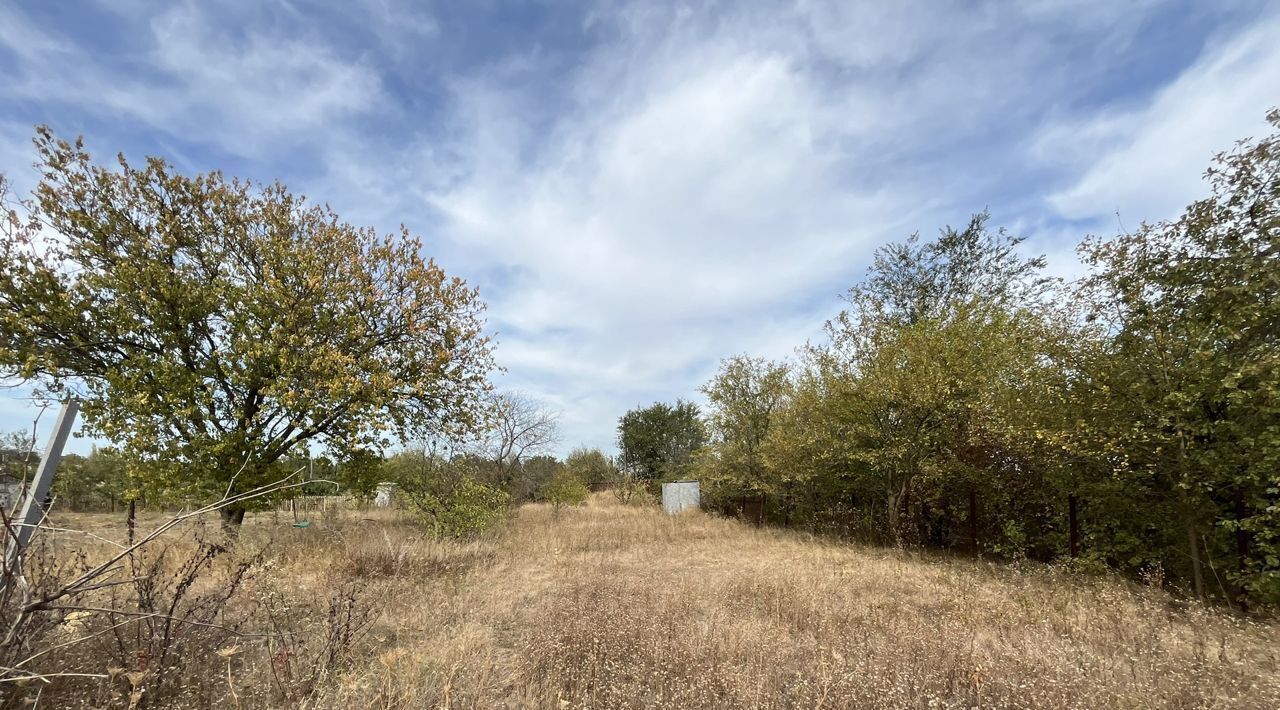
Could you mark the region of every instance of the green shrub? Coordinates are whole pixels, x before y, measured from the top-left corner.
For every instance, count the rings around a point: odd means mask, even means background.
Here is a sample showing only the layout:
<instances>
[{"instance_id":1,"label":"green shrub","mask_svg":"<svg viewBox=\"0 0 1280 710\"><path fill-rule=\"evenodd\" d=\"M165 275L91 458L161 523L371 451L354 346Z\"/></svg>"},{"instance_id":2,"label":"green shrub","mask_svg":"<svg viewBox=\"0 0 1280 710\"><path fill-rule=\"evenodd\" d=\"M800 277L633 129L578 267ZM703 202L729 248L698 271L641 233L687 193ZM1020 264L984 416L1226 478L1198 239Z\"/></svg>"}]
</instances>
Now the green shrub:
<instances>
[{"instance_id":1,"label":"green shrub","mask_svg":"<svg viewBox=\"0 0 1280 710\"><path fill-rule=\"evenodd\" d=\"M433 534L440 537L470 537L490 529L505 519L508 513L509 495L500 489L481 483L470 477L462 477L452 484L437 491L425 490L405 491L405 497L412 509Z\"/></svg>"},{"instance_id":2,"label":"green shrub","mask_svg":"<svg viewBox=\"0 0 1280 710\"><path fill-rule=\"evenodd\" d=\"M589 490L585 483L577 477L565 471L560 471L543 485L540 492L540 497L543 501L551 504L557 514L562 507L569 505L582 505L588 497Z\"/></svg>"},{"instance_id":3,"label":"green shrub","mask_svg":"<svg viewBox=\"0 0 1280 710\"><path fill-rule=\"evenodd\" d=\"M399 453L383 468L386 478L399 484L398 495L432 534L441 537L470 537L487 530L506 519L510 506L510 495L499 487L478 481L474 464L467 458L447 459L431 451L422 450Z\"/></svg>"}]
</instances>

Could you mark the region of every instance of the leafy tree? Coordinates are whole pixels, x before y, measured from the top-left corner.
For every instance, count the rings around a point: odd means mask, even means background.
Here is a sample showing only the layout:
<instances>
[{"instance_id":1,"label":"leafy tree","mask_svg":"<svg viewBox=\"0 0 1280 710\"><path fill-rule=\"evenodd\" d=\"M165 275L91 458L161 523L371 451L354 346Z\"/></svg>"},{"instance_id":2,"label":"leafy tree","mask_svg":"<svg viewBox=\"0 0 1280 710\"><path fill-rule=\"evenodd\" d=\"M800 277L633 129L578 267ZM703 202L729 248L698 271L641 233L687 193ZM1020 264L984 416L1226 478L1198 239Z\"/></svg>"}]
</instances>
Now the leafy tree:
<instances>
[{"instance_id":1,"label":"leafy tree","mask_svg":"<svg viewBox=\"0 0 1280 710\"><path fill-rule=\"evenodd\" d=\"M584 504L589 494L589 490L585 482L567 470L561 469L542 485L539 494L540 498L553 506L553 514L558 515L561 509L566 506L575 506Z\"/></svg>"},{"instance_id":2,"label":"leafy tree","mask_svg":"<svg viewBox=\"0 0 1280 710\"><path fill-rule=\"evenodd\" d=\"M1182 524L1190 577L1197 595L1206 595L1203 555L1235 557L1236 563L1229 574L1238 583L1237 598L1252 592L1280 598L1280 499L1275 472L1280 464L1280 264L1280 110L1267 116L1276 132L1261 141L1242 141L1233 152L1219 155L1208 173L1212 196L1193 203L1177 221L1142 225L1137 231L1108 240L1088 240L1081 249L1094 271L1081 290L1093 306L1092 315L1113 334L1106 351L1090 365L1098 413L1084 433L1117 474L1135 481Z\"/></svg>"},{"instance_id":3,"label":"leafy tree","mask_svg":"<svg viewBox=\"0 0 1280 710\"><path fill-rule=\"evenodd\" d=\"M83 397L87 432L116 441L128 459L147 463L145 484L150 490L211 496L264 484L273 463L290 453L318 442L340 459L350 452L383 449L391 437L474 429L493 364L477 292L420 256L422 244L407 232L384 236L346 224L326 206L311 205L279 184L260 186L211 173L185 177L156 157L137 167L120 158L117 171L95 165L79 140L71 145L41 128L36 141L42 175L26 220L12 214L0 253L0 374L36 381L51 392L73 391ZM244 508L223 508L224 523L239 524Z\"/></svg>"},{"instance_id":4,"label":"leafy tree","mask_svg":"<svg viewBox=\"0 0 1280 710\"><path fill-rule=\"evenodd\" d=\"M651 481L680 478L687 472L695 452L706 442L706 432L696 404L678 399L674 406L659 402L648 407L631 410L621 417L618 428L621 467L634 477Z\"/></svg>"},{"instance_id":5,"label":"leafy tree","mask_svg":"<svg viewBox=\"0 0 1280 710\"><path fill-rule=\"evenodd\" d=\"M1043 258L1024 259L1016 251L1022 239L987 228L988 215L975 215L963 231L945 227L935 241L921 244L917 235L879 250L864 282L851 289L846 299L851 307L826 324L830 344L808 350L815 374L824 380L819 387L835 400L827 408L827 416L836 417L843 438L855 447L847 456L862 465L861 473L877 480L888 529L896 537L903 535L902 513L912 514L917 530L926 499L916 485L927 477L934 488L959 475L973 481L991 474L991 442L976 440L993 426L993 402L1035 363L1042 350L1031 335L1041 331L1041 318L1034 313L1054 284L1042 276Z\"/></svg>"},{"instance_id":6,"label":"leafy tree","mask_svg":"<svg viewBox=\"0 0 1280 710\"><path fill-rule=\"evenodd\" d=\"M774 471L767 465L764 454L765 442L776 415L785 405L790 392L789 371L785 364L744 356L738 356L722 360L718 374L702 389L710 404L707 422L711 441L704 453L703 468L707 473L701 477L713 496L746 493L777 493L778 481Z\"/></svg>"},{"instance_id":7,"label":"leafy tree","mask_svg":"<svg viewBox=\"0 0 1280 710\"><path fill-rule=\"evenodd\" d=\"M564 464L569 473L589 486L615 482L618 476L617 468L611 459L597 449L577 448L570 452Z\"/></svg>"},{"instance_id":8,"label":"leafy tree","mask_svg":"<svg viewBox=\"0 0 1280 710\"><path fill-rule=\"evenodd\" d=\"M857 457L859 450L850 436L847 418L842 411L844 399L840 394L847 382L832 358L815 357L822 351L810 349L800 361L793 374L790 394L782 408L774 413L761 451L766 467L775 474L775 490L781 490L783 495L770 498L769 510L779 514L783 524L802 523L844 535L860 534L869 539L877 539L884 522L872 519L863 502L875 500L878 509L880 488L868 473L866 463Z\"/></svg>"}]
</instances>

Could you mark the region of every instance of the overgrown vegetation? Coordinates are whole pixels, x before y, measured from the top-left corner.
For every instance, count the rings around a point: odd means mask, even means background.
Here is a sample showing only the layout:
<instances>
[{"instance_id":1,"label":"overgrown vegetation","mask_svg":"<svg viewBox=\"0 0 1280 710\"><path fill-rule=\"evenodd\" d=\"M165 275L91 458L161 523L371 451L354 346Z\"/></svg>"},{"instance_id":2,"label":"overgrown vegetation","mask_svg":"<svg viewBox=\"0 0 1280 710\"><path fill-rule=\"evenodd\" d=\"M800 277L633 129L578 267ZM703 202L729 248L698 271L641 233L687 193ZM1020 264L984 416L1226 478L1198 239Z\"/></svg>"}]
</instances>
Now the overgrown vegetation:
<instances>
[{"instance_id":1,"label":"overgrown vegetation","mask_svg":"<svg viewBox=\"0 0 1280 710\"><path fill-rule=\"evenodd\" d=\"M275 559L263 542L209 535L206 516L250 498L304 485L285 480L223 498L194 510L139 522L132 507L128 516L106 518L115 524L95 531L87 518L45 520L35 547L17 548L14 536L5 535L0 546L3 562L0 572L0 707L25 708L47 702L58 707L152 707L207 706L228 700L256 705L306 702L329 676L346 668L370 623L381 610L368 603L361 584L343 581L303 595L298 588L283 590L271 572ZM0 511L0 523L11 524L6 511ZM225 676L218 673L217 663L225 662Z\"/></svg>"},{"instance_id":2,"label":"overgrown vegetation","mask_svg":"<svg viewBox=\"0 0 1280 710\"><path fill-rule=\"evenodd\" d=\"M805 346L791 366L743 357L728 359L706 390L712 441L695 459L712 500L748 495L767 495L771 520L878 541L993 552L1008 558L1085 559L1165 579L1236 606L1280 602L1280 488L1280 341L1280 132L1219 156L1208 175L1212 196L1191 205L1179 220L1145 225L1110 239L1087 239L1079 250L1093 271L1078 283L1060 284L1043 276L1044 260L1022 256L1021 239L989 227L986 213L927 242L915 237L880 249L866 279L848 292L848 307L827 324L828 343ZM1280 111L1269 120L1280 129Z\"/></svg>"},{"instance_id":3,"label":"overgrown vegetation","mask_svg":"<svg viewBox=\"0 0 1280 710\"><path fill-rule=\"evenodd\" d=\"M36 671L87 672L107 677L67 677L0 688L13 708L40 694L39 707L130 707L131 674L141 673L142 707L760 707L1138 707L1270 708L1280 704L1279 627L1210 607L1181 603L1159 589L1108 576L1086 577L1048 565L1015 566L832 543L795 531L760 529L703 514L667 517L652 507L624 506L602 492L583 507L524 506L504 531L468 541L425 537L415 519L381 511L335 513L305 530L273 526L270 514L250 514L235 548L214 555L178 606L178 617L226 588L241 565L251 565L218 616L190 616L238 631L188 625L172 643L163 683L155 676L164 620L121 626L123 651L111 631L77 646L57 648L26 665ZM206 555L197 536L166 537L167 552L145 557L157 569L155 601L171 601L179 572ZM46 549L79 569L115 549L84 535L46 532ZM41 649L108 629L107 617L65 616L49 624ZM123 542L122 515L56 516L55 525ZM114 603L125 606L136 592L132 583L121 585Z\"/></svg>"},{"instance_id":4,"label":"overgrown vegetation","mask_svg":"<svg viewBox=\"0 0 1280 710\"><path fill-rule=\"evenodd\" d=\"M421 256L419 241L355 228L277 185L261 187L209 174L186 178L158 159L108 170L42 128L36 140L43 177L32 201L0 222L0 373L35 383L47 394L84 396L88 432L117 443L64 461L36 548L5 554L0 589L0 707L294 706L785 707L837 704L911 707L1164 705L1250 707L1280 706L1275 624L1262 620L1280 601L1280 110L1268 116L1277 133L1219 156L1207 175L1212 193L1178 218L1079 246L1090 274L1069 285L1044 276L1045 262L980 213L961 228L882 247L819 343L804 344L793 363L733 356L703 388L707 409L685 400L636 408L618 420L618 460L585 448L557 460L557 414L526 395L491 391L492 358L477 293ZM745 512L748 502L787 530L758 530L703 515L663 518L650 505L660 482L699 477L709 507ZM268 534L234 535L247 514L302 495L336 502L316 519L265 523ZM0 439L0 470L10 482L32 473L31 437ZM125 506L128 523L93 532L89 516L60 524L64 509L110 511ZM174 532L216 511L230 533ZM393 490L397 510L367 510L369 500ZM363 505L360 521L341 518L346 505ZM138 514L160 521L150 534L138 528ZM1166 594L1165 585L1225 608ZM978 556L932 558L930 547ZM433 442L385 455L395 442ZM849 538L887 547L848 547Z\"/></svg>"}]
</instances>

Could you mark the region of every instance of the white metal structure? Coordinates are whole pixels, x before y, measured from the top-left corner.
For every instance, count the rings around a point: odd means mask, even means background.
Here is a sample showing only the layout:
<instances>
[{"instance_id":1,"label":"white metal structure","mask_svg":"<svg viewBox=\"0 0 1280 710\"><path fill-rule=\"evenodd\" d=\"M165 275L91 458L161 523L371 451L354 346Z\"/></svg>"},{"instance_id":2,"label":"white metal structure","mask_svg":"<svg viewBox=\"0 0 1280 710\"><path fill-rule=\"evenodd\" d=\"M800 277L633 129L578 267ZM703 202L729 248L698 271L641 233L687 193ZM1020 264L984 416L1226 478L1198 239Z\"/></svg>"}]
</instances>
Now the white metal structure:
<instances>
[{"instance_id":1,"label":"white metal structure","mask_svg":"<svg viewBox=\"0 0 1280 710\"><path fill-rule=\"evenodd\" d=\"M662 499L664 512L670 515L675 515L690 509L698 509L700 504L700 491L699 482L695 480L687 480L662 484Z\"/></svg>"}]
</instances>

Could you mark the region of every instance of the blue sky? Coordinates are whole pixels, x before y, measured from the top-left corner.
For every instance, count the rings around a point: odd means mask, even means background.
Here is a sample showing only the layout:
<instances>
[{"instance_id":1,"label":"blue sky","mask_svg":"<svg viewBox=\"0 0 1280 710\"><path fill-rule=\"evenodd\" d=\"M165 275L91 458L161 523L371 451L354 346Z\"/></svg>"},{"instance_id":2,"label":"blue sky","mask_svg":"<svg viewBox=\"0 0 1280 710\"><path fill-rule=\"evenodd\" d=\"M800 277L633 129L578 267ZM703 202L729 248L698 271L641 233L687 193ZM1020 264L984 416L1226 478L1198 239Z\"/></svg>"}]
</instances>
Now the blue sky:
<instances>
[{"instance_id":1,"label":"blue sky","mask_svg":"<svg viewBox=\"0 0 1280 710\"><path fill-rule=\"evenodd\" d=\"M1263 113L1280 102L1280 6L1274 2L1183 2L1094 0L690 3L315 2L18 2L0 0L0 168L21 188L31 187L32 125L45 122L64 135L82 134L97 156L160 154L189 172L217 169L254 180L276 180L334 207L348 220L389 230L404 222L445 268L481 288L505 373L498 386L524 392L561 411L562 450L581 444L612 448L617 417L634 405L695 395L723 357L742 352L781 358L819 333L877 246L916 231L928 233L986 207L1064 276L1079 272L1072 249L1084 234L1114 234L1118 211L1126 225L1168 217L1205 191L1200 178L1213 153L1265 129ZM0 431L29 428L35 409L15 391L0 395Z\"/></svg>"}]
</instances>

